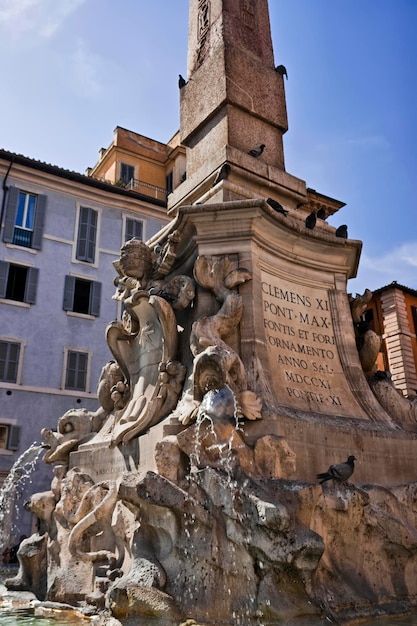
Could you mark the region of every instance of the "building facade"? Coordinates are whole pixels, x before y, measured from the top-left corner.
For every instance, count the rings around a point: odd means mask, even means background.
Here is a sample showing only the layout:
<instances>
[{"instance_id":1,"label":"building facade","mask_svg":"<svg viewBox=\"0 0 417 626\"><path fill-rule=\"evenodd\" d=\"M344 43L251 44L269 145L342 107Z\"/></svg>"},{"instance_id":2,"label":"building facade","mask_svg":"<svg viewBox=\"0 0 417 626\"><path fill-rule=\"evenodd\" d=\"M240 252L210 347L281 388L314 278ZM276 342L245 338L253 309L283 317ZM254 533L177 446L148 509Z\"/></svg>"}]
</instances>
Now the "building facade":
<instances>
[{"instance_id":1,"label":"building facade","mask_svg":"<svg viewBox=\"0 0 417 626\"><path fill-rule=\"evenodd\" d=\"M167 159L161 160L157 178L151 173L140 188L105 182L94 177L72 172L18 155L0 150L1 211L0 262L0 487L19 456L35 442L41 442L41 428L56 428L57 419L72 407L97 410L96 389L101 370L111 356L104 338L107 324L121 315L120 306L112 298L114 291L113 279L116 273L111 263L119 257L121 244L132 237L147 240L167 222L165 189ZM10 521L10 535L30 534L30 515L20 511L18 525ZM46 465L36 475L36 492L50 483L49 469ZM143 169L149 166L148 153L143 150ZM141 163L139 146L136 151L136 168ZM114 171L122 166L115 161Z\"/></svg>"},{"instance_id":2,"label":"building facade","mask_svg":"<svg viewBox=\"0 0 417 626\"><path fill-rule=\"evenodd\" d=\"M87 169L86 175L148 196L164 202L166 197L186 179L186 158L185 147L180 144L179 132L177 132L167 144L162 143L121 127L116 127L114 131L113 140L108 148L102 148L99 152L99 159L95 166Z\"/></svg>"},{"instance_id":3,"label":"building facade","mask_svg":"<svg viewBox=\"0 0 417 626\"><path fill-rule=\"evenodd\" d=\"M379 370L390 372L395 386L407 397L413 397L417 395L417 291L402 285L395 281L374 291L372 297L363 315L365 321L369 323L369 328L381 336L383 340L377 363Z\"/></svg>"}]
</instances>

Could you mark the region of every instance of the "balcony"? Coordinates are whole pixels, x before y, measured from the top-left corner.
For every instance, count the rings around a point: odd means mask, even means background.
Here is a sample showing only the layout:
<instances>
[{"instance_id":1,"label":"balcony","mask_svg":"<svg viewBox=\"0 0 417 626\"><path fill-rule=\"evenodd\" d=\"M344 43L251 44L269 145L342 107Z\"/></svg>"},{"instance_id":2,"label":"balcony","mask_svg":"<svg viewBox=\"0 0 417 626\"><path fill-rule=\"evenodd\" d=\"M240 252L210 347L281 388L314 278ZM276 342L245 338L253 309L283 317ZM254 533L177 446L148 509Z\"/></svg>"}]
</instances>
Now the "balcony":
<instances>
[{"instance_id":1,"label":"balcony","mask_svg":"<svg viewBox=\"0 0 417 626\"><path fill-rule=\"evenodd\" d=\"M13 239L13 244L20 246L27 247L31 248L32 236L32 230L28 230L20 228L15 226L14 230Z\"/></svg>"},{"instance_id":2,"label":"balcony","mask_svg":"<svg viewBox=\"0 0 417 626\"><path fill-rule=\"evenodd\" d=\"M160 201L165 202L167 194L165 188L161 188L134 178L132 178L127 181L120 180L115 183L119 187L133 191L149 197Z\"/></svg>"}]
</instances>

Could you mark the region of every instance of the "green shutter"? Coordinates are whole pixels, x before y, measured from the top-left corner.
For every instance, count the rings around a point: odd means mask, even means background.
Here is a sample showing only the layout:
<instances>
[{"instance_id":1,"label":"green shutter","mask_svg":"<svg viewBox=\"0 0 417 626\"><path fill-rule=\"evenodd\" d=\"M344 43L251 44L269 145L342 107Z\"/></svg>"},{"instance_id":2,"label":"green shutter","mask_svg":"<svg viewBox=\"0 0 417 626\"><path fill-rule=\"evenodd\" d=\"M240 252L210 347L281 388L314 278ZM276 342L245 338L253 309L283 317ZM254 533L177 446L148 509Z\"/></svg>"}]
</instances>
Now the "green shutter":
<instances>
[{"instance_id":1,"label":"green shutter","mask_svg":"<svg viewBox=\"0 0 417 626\"><path fill-rule=\"evenodd\" d=\"M13 425L9 425L8 428L8 432L7 449L11 450L15 450L14 451L19 449L20 441L20 434L21 430L20 426Z\"/></svg>"},{"instance_id":2,"label":"green shutter","mask_svg":"<svg viewBox=\"0 0 417 626\"><path fill-rule=\"evenodd\" d=\"M75 283L76 279L74 276L66 275L65 280L64 293L63 308L66 312L67 310L72 311L74 302Z\"/></svg>"},{"instance_id":3,"label":"green shutter","mask_svg":"<svg viewBox=\"0 0 417 626\"><path fill-rule=\"evenodd\" d=\"M47 196L43 195L38 195L37 198L35 214L33 229L32 242L32 248L39 250L42 248L42 244L44 225L46 210L46 206Z\"/></svg>"},{"instance_id":4,"label":"green shutter","mask_svg":"<svg viewBox=\"0 0 417 626\"><path fill-rule=\"evenodd\" d=\"M24 298L24 302L31 304L35 304L36 300L37 287L39 271L38 268L32 267L28 268L26 282Z\"/></svg>"},{"instance_id":5,"label":"green shutter","mask_svg":"<svg viewBox=\"0 0 417 626\"><path fill-rule=\"evenodd\" d=\"M4 261L0 261L0 298L6 298L8 278L10 263Z\"/></svg>"},{"instance_id":6,"label":"green shutter","mask_svg":"<svg viewBox=\"0 0 417 626\"><path fill-rule=\"evenodd\" d=\"M90 309L89 313L94 316L98 317L100 314L101 289L101 283L95 281L91 283L90 290L90 305L89 309Z\"/></svg>"},{"instance_id":7,"label":"green shutter","mask_svg":"<svg viewBox=\"0 0 417 626\"><path fill-rule=\"evenodd\" d=\"M7 243L12 243L13 241L18 199L19 191L16 187L11 186L8 191L7 203L5 217L5 225L3 235L3 241Z\"/></svg>"}]
</instances>

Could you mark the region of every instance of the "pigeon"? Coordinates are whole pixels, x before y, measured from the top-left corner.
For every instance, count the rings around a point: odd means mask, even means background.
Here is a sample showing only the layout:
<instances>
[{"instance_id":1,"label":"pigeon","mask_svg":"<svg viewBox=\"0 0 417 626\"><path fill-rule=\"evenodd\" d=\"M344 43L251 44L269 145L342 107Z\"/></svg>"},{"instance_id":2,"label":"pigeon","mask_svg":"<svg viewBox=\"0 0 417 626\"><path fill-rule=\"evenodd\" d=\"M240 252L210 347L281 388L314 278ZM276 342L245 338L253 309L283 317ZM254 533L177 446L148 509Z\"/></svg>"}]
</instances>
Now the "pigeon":
<instances>
[{"instance_id":1,"label":"pigeon","mask_svg":"<svg viewBox=\"0 0 417 626\"><path fill-rule=\"evenodd\" d=\"M257 158L262 154L265 148L265 144L261 144L261 145L249 151L249 154L254 157Z\"/></svg>"},{"instance_id":2,"label":"pigeon","mask_svg":"<svg viewBox=\"0 0 417 626\"><path fill-rule=\"evenodd\" d=\"M284 209L282 205L278 202L272 198L268 198L266 201L276 212L281 213L286 216L288 213L288 211Z\"/></svg>"},{"instance_id":3,"label":"pigeon","mask_svg":"<svg viewBox=\"0 0 417 626\"><path fill-rule=\"evenodd\" d=\"M308 215L305 220L305 224L306 228L310 229L314 229L314 228L316 224L316 212L313 211L313 212Z\"/></svg>"},{"instance_id":4,"label":"pigeon","mask_svg":"<svg viewBox=\"0 0 417 626\"><path fill-rule=\"evenodd\" d=\"M324 220L326 219L326 211L322 206L317 212L317 218Z\"/></svg>"},{"instance_id":5,"label":"pigeon","mask_svg":"<svg viewBox=\"0 0 417 626\"><path fill-rule=\"evenodd\" d=\"M329 480L333 480L339 483L342 483L346 481L352 476L354 469L354 461L357 460L353 455L350 455L345 463L331 465L327 471L327 472L317 474L317 478L321 484Z\"/></svg>"},{"instance_id":6,"label":"pigeon","mask_svg":"<svg viewBox=\"0 0 417 626\"><path fill-rule=\"evenodd\" d=\"M347 225L342 225L337 228L335 233L336 237L347 239L348 237Z\"/></svg>"},{"instance_id":7,"label":"pigeon","mask_svg":"<svg viewBox=\"0 0 417 626\"><path fill-rule=\"evenodd\" d=\"M278 65L275 69L276 72L282 76L285 76L288 81L288 76L286 68L284 65Z\"/></svg>"},{"instance_id":8,"label":"pigeon","mask_svg":"<svg viewBox=\"0 0 417 626\"><path fill-rule=\"evenodd\" d=\"M187 84L187 81L185 80L181 74L179 74L178 86L180 90L181 89Z\"/></svg>"},{"instance_id":9,"label":"pigeon","mask_svg":"<svg viewBox=\"0 0 417 626\"><path fill-rule=\"evenodd\" d=\"M231 171L231 167L229 163L225 162L221 167L214 181L213 186L217 185L220 181L226 179Z\"/></svg>"}]
</instances>

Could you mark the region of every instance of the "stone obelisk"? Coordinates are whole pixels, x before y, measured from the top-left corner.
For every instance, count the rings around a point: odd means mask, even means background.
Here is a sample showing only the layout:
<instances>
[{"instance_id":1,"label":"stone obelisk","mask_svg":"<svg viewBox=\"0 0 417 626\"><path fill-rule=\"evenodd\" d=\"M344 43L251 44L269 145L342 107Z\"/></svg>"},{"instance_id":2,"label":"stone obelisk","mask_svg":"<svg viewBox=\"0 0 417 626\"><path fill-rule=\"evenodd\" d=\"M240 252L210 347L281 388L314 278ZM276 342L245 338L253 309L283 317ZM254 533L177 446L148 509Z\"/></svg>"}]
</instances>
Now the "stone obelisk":
<instances>
[{"instance_id":1,"label":"stone obelisk","mask_svg":"<svg viewBox=\"0 0 417 626\"><path fill-rule=\"evenodd\" d=\"M169 208L172 213L180 204L204 203L274 196L278 199L284 194L295 206L305 199L305 183L286 173L284 163L283 135L288 129L283 73L275 69L267 0L199 0L190 4L188 68L187 82L180 90L180 137L187 150L187 179L170 197ZM250 152L260 146L262 151L258 157L251 156Z\"/></svg>"}]
</instances>

